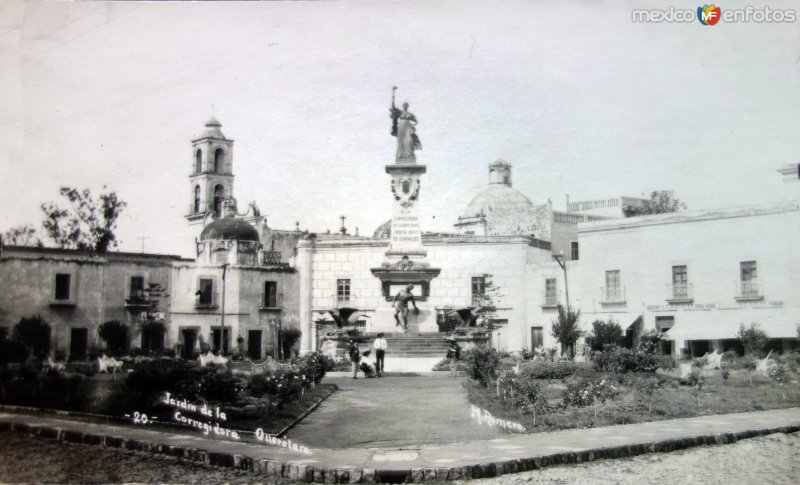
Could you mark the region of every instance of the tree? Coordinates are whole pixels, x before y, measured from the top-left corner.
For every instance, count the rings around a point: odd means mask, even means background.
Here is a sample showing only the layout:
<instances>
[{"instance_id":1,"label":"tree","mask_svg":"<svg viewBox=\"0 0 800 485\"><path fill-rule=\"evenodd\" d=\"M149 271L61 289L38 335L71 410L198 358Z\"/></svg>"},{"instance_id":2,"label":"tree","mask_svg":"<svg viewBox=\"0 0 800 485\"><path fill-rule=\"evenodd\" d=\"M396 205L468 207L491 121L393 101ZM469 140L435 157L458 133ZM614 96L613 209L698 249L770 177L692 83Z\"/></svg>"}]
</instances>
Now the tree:
<instances>
[{"instance_id":1,"label":"tree","mask_svg":"<svg viewBox=\"0 0 800 485\"><path fill-rule=\"evenodd\" d=\"M42 224L47 234L59 248L94 250L101 253L117 247L117 241L114 233L118 219L127 203L117 197L116 192L102 193L96 202L88 188L81 191L68 187L61 187L60 194L70 202L70 209L64 209L51 202L41 205L45 218Z\"/></svg>"},{"instance_id":2,"label":"tree","mask_svg":"<svg viewBox=\"0 0 800 485\"><path fill-rule=\"evenodd\" d=\"M687 208L685 203L674 197L671 191L653 191L650 195L650 200L645 201L642 207L628 206L624 207L623 210L625 217L631 217L645 215L677 212Z\"/></svg>"},{"instance_id":3,"label":"tree","mask_svg":"<svg viewBox=\"0 0 800 485\"><path fill-rule=\"evenodd\" d=\"M29 224L24 224L26 225L16 226L11 228L4 233L3 238L3 243L9 245L16 246L39 247L43 245L41 240L38 236L35 227Z\"/></svg>"},{"instance_id":4,"label":"tree","mask_svg":"<svg viewBox=\"0 0 800 485\"><path fill-rule=\"evenodd\" d=\"M98 333L102 339L106 342L106 350L110 355L115 357L124 355L128 349L128 326L118 320L111 321L107 321L100 325L98 329Z\"/></svg>"},{"instance_id":5,"label":"tree","mask_svg":"<svg viewBox=\"0 0 800 485\"><path fill-rule=\"evenodd\" d=\"M622 336L622 329L620 325L612 320L605 322L601 320L595 320L593 323L592 338L592 346L593 350L602 350L605 345L615 345Z\"/></svg>"},{"instance_id":6,"label":"tree","mask_svg":"<svg viewBox=\"0 0 800 485\"><path fill-rule=\"evenodd\" d=\"M562 349L568 350L570 358L574 355L574 345L580 337L582 333L579 327L578 322L580 315L580 310L574 311L565 309L562 305L558 305L558 315L557 320L553 321L551 329L551 335L562 345Z\"/></svg>"},{"instance_id":7,"label":"tree","mask_svg":"<svg viewBox=\"0 0 800 485\"><path fill-rule=\"evenodd\" d=\"M760 329L758 323L751 323L748 329L741 323L738 334L738 338L744 348L746 355L754 354L760 357L767 345L769 339L766 333Z\"/></svg>"},{"instance_id":8,"label":"tree","mask_svg":"<svg viewBox=\"0 0 800 485\"><path fill-rule=\"evenodd\" d=\"M13 329L13 339L25 345L31 351L33 358L40 361L48 358L50 351L50 326L39 314L31 317L23 317Z\"/></svg>"}]
</instances>

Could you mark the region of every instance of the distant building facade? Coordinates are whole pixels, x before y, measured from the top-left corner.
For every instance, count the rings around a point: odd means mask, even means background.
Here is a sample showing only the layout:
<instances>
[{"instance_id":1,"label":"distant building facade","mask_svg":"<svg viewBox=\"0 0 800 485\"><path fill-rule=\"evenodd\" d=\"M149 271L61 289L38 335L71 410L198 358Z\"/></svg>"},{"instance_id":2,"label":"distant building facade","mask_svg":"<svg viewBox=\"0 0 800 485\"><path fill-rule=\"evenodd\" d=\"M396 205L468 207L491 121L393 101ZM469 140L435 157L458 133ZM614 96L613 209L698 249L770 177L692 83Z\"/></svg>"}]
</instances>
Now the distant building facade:
<instances>
[{"instance_id":1,"label":"distant building facade","mask_svg":"<svg viewBox=\"0 0 800 485\"><path fill-rule=\"evenodd\" d=\"M759 323L777 346L795 337L800 314L800 180L797 164L780 169L785 193L784 202L760 206L624 218L623 208L643 205L645 199L621 197L567 203L567 211L554 210L550 201L537 205L512 185L511 164L501 160L489 164L489 185L471 199L449 233L423 233L414 222L383 223L370 237L346 234L315 234L299 230L272 229L253 201L239 214L233 189L233 140L226 138L217 119L207 121L204 132L192 141L187 224L196 229L195 260L166 255L91 252L13 247L3 248L0 263L0 336L7 335L21 318L39 314L52 325L52 349L78 360L103 344L96 333L100 323L115 319L129 324L132 347L154 352L167 348L188 359L204 348L242 353L254 360L277 354L279 332L291 327L303 331L298 350L305 353L319 348L320 327L328 310L346 307L359 309L358 325L366 332L395 331L393 298L401 288L411 283L420 314L410 316L410 332L435 334L450 328L453 309L490 304L497 309L489 317L494 326L490 341L497 349L512 351L557 345L551 331L560 304L580 311L584 335L589 336L592 320L617 321L631 344L644 330L659 329L668 338L665 350L677 356L702 355L705 351L735 348L739 324ZM423 165L399 164L386 168L393 178L386 186L401 214L417 202ZM416 226L415 244L393 247L392 226L401 230ZM151 285L164 290L156 296L149 293ZM406 179L403 170L416 170L418 174Z\"/></svg>"},{"instance_id":2,"label":"distant building facade","mask_svg":"<svg viewBox=\"0 0 800 485\"><path fill-rule=\"evenodd\" d=\"M66 250L5 246L0 261L0 336L10 336L13 328L22 318L38 315L50 324L52 354L80 360L105 346L98 336L97 329L103 322L117 320L128 325L131 348L158 352L171 344L164 333L170 324L171 299L168 295L173 264L182 260L177 256L129 253L113 253L99 254L87 251ZM159 295L148 291L156 286L167 289L166 293Z\"/></svg>"}]
</instances>

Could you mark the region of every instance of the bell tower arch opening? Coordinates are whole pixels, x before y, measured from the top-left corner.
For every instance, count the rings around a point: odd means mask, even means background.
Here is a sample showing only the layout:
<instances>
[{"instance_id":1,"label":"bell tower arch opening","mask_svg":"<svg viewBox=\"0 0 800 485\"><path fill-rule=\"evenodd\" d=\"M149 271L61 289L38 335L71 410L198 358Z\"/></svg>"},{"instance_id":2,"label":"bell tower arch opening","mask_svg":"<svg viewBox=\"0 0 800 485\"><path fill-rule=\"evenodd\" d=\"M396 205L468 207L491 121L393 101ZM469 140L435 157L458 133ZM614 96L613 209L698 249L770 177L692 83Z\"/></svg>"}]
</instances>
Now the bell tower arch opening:
<instances>
[{"instance_id":1,"label":"bell tower arch opening","mask_svg":"<svg viewBox=\"0 0 800 485\"><path fill-rule=\"evenodd\" d=\"M214 167L213 171L216 173L221 173L224 171L225 151L221 148L217 148L214 153Z\"/></svg>"}]
</instances>

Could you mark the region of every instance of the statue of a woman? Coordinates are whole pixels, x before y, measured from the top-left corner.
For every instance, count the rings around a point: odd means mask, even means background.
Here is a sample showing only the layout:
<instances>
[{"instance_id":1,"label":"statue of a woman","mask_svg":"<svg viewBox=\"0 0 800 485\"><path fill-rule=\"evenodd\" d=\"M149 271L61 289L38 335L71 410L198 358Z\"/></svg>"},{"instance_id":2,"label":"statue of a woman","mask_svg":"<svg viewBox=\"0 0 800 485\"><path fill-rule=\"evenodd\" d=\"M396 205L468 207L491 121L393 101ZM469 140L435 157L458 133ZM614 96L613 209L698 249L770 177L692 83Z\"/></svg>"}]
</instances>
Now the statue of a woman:
<instances>
[{"instance_id":1,"label":"statue of a woman","mask_svg":"<svg viewBox=\"0 0 800 485\"><path fill-rule=\"evenodd\" d=\"M391 114L393 121L393 127L392 134L397 137L397 148L396 163L414 163L416 160L414 150L421 150L421 144L415 132L415 128L417 121L414 115L408 111L408 102L402 104L403 109L399 110L392 105Z\"/></svg>"}]
</instances>

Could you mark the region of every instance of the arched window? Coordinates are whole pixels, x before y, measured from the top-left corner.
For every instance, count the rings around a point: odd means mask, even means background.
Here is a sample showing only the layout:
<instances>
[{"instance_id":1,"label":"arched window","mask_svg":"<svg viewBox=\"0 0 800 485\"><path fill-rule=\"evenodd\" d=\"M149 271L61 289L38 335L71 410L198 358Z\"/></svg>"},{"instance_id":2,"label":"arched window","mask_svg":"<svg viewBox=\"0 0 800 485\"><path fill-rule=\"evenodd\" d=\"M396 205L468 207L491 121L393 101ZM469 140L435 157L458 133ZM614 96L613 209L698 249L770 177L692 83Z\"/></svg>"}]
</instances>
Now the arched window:
<instances>
[{"instance_id":1,"label":"arched window","mask_svg":"<svg viewBox=\"0 0 800 485\"><path fill-rule=\"evenodd\" d=\"M221 217L222 213L222 206L224 198L224 189L223 185L216 185L214 191L214 212L216 217Z\"/></svg>"},{"instance_id":2,"label":"arched window","mask_svg":"<svg viewBox=\"0 0 800 485\"><path fill-rule=\"evenodd\" d=\"M215 152L214 159L214 172L221 173L223 169L225 152L222 148L218 148Z\"/></svg>"},{"instance_id":3,"label":"arched window","mask_svg":"<svg viewBox=\"0 0 800 485\"><path fill-rule=\"evenodd\" d=\"M196 152L195 161L195 173L201 173L202 171L202 152L199 148Z\"/></svg>"},{"instance_id":4,"label":"arched window","mask_svg":"<svg viewBox=\"0 0 800 485\"><path fill-rule=\"evenodd\" d=\"M193 213L195 214L200 213L200 207L201 203L200 194L200 187L201 186L197 185L194 190L194 204L193 209L194 207Z\"/></svg>"}]
</instances>

